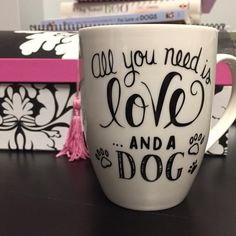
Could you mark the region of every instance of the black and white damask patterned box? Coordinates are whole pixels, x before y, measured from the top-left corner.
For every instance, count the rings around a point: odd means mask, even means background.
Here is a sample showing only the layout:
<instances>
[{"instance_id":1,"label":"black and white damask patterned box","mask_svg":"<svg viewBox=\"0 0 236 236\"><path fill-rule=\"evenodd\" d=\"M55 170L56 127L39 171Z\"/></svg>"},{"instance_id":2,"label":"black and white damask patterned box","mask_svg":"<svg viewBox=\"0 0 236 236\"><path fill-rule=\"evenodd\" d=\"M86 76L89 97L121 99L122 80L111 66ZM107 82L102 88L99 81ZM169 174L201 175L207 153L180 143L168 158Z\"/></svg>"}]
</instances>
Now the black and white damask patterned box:
<instances>
[{"instance_id":1,"label":"black and white damask patterned box","mask_svg":"<svg viewBox=\"0 0 236 236\"><path fill-rule=\"evenodd\" d=\"M64 144L68 128L71 120L73 99L76 89L78 49L79 45L77 33L61 32L45 32L19 31L15 32L9 31L1 31L0 36L0 118L0 149L21 150L60 150Z\"/></svg>"}]
</instances>

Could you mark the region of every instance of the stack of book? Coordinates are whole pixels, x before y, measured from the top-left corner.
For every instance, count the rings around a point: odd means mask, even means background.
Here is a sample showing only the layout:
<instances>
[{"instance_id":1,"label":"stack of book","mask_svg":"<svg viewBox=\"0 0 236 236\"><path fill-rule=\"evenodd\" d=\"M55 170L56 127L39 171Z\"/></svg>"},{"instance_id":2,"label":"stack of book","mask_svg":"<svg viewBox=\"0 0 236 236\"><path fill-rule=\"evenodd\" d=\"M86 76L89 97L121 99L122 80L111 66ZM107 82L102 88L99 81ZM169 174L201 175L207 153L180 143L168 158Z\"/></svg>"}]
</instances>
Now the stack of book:
<instances>
[{"instance_id":1,"label":"stack of book","mask_svg":"<svg viewBox=\"0 0 236 236\"><path fill-rule=\"evenodd\" d=\"M30 30L57 30L76 31L80 28L90 26L102 25L123 24L158 23L171 23L194 24L199 24L203 7L202 0L154 0L150 1L144 0L127 1L123 0L76 0L69 2L62 0L60 4L60 13L61 17L58 19L50 19L42 21L40 25L31 25ZM207 3L214 1L212 0L206 0Z\"/></svg>"}]
</instances>

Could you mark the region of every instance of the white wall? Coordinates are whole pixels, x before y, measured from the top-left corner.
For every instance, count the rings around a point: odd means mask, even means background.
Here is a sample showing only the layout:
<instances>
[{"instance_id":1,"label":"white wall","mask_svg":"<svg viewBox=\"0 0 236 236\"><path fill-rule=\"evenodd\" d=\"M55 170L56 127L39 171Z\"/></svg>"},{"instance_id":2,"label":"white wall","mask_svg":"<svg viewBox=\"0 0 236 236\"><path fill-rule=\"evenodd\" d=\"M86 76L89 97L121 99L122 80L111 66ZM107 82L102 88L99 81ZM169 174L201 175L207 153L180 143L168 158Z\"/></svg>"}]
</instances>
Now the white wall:
<instances>
[{"instance_id":1,"label":"white wall","mask_svg":"<svg viewBox=\"0 0 236 236\"><path fill-rule=\"evenodd\" d=\"M225 24L230 26L230 29L235 30L236 30L236 0L216 0L216 2L214 5L210 14L203 14L201 19L202 21L202 23L225 23Z\"/></svg>"},{"instance_id":2,"label":"white wall","mask_svg":"<svg viewBox=\"0 0 236 236\"><path fill-rule=\"evenodd\" d=\"M60 15L59 9L61 0L0 0L0 30L28 30L30 24L38 24L44 19L59 17ZM74 1L72 0L62 0L65 1Z\"/></svg>"},{"instance_id":3,"label":"white wall","mask_svg":"<svg viewBox=\"0 0 236 236\"><path fill-rule=\"evenodd\" d=\"M19 2L20 20L20 29L24 30L28 30L30 24L38 24L44 17L44 13L43 2L40 0L18 0ZM11 1L13 0L9 0L7 1Z\"/></svg>"},{"instance_id":4,"label":"white wall","mask_svg":"<svg viewBox=\"0 0 236 236\"><path fill-rule=\"evenodd\" d=\"M0 30L6 30L8 29L10 30L21 27L20 26L20 15L19 11L18 0L0 0Z\"/></svg>"},{"instance_id":5,"label":"white wall","mask_svg":"<svg viewBox=\"0 0 236 236\"><path fill-rule=\"evenodd\" d=\"M56 18L60 17L60 3L61 1L65 2L72 1L74 0L43 0L44 6L44 13L45 19L52 18ZM36 1L38 0L34 0Z\"/></svg>"}]
</instances>

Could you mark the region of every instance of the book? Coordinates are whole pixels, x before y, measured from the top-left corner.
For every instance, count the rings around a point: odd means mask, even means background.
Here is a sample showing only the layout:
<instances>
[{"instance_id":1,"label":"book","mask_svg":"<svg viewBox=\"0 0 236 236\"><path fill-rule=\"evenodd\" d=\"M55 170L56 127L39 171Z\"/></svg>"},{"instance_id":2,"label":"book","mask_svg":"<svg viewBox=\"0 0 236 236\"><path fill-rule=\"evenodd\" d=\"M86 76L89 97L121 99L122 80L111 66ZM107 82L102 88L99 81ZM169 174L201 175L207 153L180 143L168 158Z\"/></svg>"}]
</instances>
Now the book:
<instances>
[{"instance_id":1,"label":"book","mask_svg":"<svg viewBox=\"0 0 236 236\"><path fill-rule=\"evenodd\" d=\"M122 24L133 24L156 23L192 23L188 16L187 11L183 10L174 10L172 11L162 11L146 13L145 14L141 13L120 15L109 15L89 17L69 18L63 18L47 20L42 21L40 25L30 25L30 30L38 30L69 31L76 31L81 28L90 26Z\"/></svg>"},{"instance_id":2,"label":"book","mask_svg":"<svg viewBox=\"0 0 236 236\"><path fill-rule=\"evenodd\" d=\"M74 2L83 3L87 3L102 2L123 2L132 1L130 2L135 1L133 0L77 0ZM134 0L136 1L148 1L150 0ZM161 1L174 1L172 0L158 0Z\"/></svg>"},{"instance_id":3,"label":"book","mask_svg":"<svg viewBox=\"0 0 236 236\"><path fill-rule=\"evenodd\" d=\"M217 0L202 0L202 12L205 13L209 13L214 5L216 1Z\"/></svg>"},{"instance_id":4,"label":"book","mask_svg":"<svg viewBox=\"0 0 236 236\"><path fill-rule=\"evenodd\" d=\"M202 12L205 13L209 13L211 10L216 1L217 0L201 0ZM96 3L113 2L127 2L127 0L76 0L75 3ZM158 0L161 1L167 1L171 2L172 1L176 1L174 0ZM134 0L137 1L150 1L148 0ZM128 1L133 2L132 0L128 0Z\"/></svg>"},{"instance_id":5,"label":"book","mask_svg":"<svg viewBox=\"0 0 236 236\"><path fill-rule=\"evenodd\" d=\"M184 10L188 11L189 16L192 24L196 24L200 22L201 10L201 0L165 0L139 1L132 1L122 2L123 1L115 2L83 2L61 2L60 7L60 13L61 17L82 17L108 15L118 15L142 13L155 12L161 11Z\"/></svg>"}]
</instances>

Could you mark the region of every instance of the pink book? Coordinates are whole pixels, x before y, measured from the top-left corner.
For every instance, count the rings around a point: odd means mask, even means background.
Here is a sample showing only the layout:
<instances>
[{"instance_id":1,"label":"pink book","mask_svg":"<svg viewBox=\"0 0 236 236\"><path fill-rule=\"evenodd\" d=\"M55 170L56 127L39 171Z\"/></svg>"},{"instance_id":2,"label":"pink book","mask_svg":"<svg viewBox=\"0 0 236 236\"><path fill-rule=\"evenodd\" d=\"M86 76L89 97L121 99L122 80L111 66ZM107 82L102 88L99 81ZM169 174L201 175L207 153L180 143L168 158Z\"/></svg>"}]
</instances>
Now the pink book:
<instances>
[{"instance_id":1,"label":"pink book","mask_svg":"<svg viewBox=\"0 0 236 236\"><path fill-rule=\"evenodd\" d=\"M211 10L216 1L217 0L202 0L202 13L209 13Z\"/></svg>"}]
</instances>

